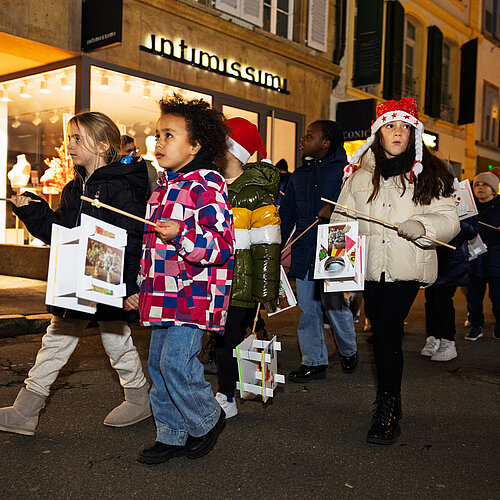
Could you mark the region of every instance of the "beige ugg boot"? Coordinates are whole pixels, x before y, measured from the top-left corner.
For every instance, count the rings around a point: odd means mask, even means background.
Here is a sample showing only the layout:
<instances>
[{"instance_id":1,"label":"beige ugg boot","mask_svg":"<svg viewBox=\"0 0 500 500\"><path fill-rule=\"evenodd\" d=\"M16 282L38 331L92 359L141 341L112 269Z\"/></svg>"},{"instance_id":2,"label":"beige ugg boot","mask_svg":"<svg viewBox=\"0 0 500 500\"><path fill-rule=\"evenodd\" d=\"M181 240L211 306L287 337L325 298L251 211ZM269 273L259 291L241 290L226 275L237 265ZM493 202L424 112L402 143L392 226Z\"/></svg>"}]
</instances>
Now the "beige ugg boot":
<instances>
[{"instance_id":1,"label":"beige ugg boot","mask_svg":"<svg viewBox=\"0 0 500 500\"><path fill-rule=\"evenodd\" d=\"M39 413L45 404L46 397L42 396L23 388L19 393L12 407L0 408L0 430L25 435L34 435L38 423Z\"/></svg>"},{"instance_id":2,"label":"beige ugg boot","mask_svg":"<svg viewBox=\"0 0 500 500\"><path fill-rule=\"evenodd\" d=\"M152 415L149 397L149 384L146 383L145 385L137 389L124 389L125 401L109 413L104 420L105 425L113 427L125 427L139 422L147 418Z\"/></svg>"}]
</instances>

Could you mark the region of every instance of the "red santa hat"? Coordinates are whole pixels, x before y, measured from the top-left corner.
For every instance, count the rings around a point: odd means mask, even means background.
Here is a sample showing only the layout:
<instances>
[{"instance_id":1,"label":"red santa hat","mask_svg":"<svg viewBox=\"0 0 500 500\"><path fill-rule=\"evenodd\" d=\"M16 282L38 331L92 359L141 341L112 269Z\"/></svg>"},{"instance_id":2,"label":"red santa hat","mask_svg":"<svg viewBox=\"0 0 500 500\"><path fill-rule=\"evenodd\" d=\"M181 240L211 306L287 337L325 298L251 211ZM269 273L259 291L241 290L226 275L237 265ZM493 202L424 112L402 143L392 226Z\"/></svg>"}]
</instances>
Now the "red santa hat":
<instances>
[{"instance_id":1,"label":"red santa hat","mask_svg":"<svg viewBox=\"0 0 500 500\"><path fill-rule=\"evenodd\" d=\"M244 118L237 117L226 120L225 123L229 129L228 144L228 151L244 164L246 164L251 156L257 151L263 156L263 161L271 163L269 159L261 137L256 126L252 123Z\"/></svg>"},{"instance_id":2,"label":"red santa hat","mask_svg":"<svg viewBox=\"0 0 500 500\"><path fill-rule=\"evenodd\" d=\"M415 161L410 172L410 183L422 172L423 168L422 164L423 148L422 135L423 129L423 125L418 116L416 101L412 98L403 97L400 101L390 100L380 104L376 108L377 120L371 125L371 135L365 142L353 155L349 165L344 168L344 180L348 178L354 171L363 154L370 148L374 141L376 132L385 124L396 121L402 121L411 125L415 128Z\"/></svg>"}]
</instances>

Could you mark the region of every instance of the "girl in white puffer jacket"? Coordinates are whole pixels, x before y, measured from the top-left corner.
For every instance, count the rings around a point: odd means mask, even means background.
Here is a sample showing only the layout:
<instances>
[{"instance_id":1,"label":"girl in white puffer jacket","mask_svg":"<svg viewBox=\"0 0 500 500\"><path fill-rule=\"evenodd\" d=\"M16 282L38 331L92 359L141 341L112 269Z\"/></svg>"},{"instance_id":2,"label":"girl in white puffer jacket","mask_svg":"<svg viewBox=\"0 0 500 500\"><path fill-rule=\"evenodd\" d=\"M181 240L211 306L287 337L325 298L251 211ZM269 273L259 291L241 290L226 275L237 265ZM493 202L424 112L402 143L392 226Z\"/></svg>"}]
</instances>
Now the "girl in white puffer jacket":
<instances>
[{"instance_id":1,"label":"girl in white puffer jacket","mask_svg":"<svg viewBox=\"0 0 500 500\"><path fill-rule=\"evenodd\" d=\"M378 388L375 413L366 440L376 444L394 444L399 434L399 418L401 410L401 383L403 367L403 354L401 342L405 320L421 285L433 284L437 276L437 258L434 243L421 237L426 236L445 242L450 240L460 231L459 220L453 197L453 178L442 161L432 155L422 143L423 125L419 120L415 101L411 98L404 98L399 101L388 101L377 106L377 119L372 126L372 135L355 154L346 170L347 178L337 203L399 226L398 230L373 222L340 207L332 215L332 221L358 219L360 233L366 235L367 251L364 297L366 313L372 323ZM361 166L356 170L355 165L361 157Z\"/></svg>"}]
</instances>

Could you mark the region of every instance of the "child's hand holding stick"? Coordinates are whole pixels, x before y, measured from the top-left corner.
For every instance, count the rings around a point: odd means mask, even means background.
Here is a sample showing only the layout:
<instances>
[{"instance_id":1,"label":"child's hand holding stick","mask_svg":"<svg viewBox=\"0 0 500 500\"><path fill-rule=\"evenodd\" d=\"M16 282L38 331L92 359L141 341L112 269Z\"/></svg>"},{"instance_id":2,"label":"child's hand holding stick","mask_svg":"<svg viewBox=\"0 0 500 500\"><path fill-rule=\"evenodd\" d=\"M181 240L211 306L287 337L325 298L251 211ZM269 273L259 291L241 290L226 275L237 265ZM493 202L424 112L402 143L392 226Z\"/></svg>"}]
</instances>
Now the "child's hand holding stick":
<instances>
[{"instance_id":1,"label":"child's hand holding stick","mask_svg":"<svg viewBox=\"0 0 500 500\"><path fill-rule=\"evenodd\" d=\"M398 230L399 226L390 222L377 218L365 213L360 211L332 201L325 198L321 198L321 200L332 204L340 207L344 209L358 214L368 219L379 223L394 229ZM440 241L429 236L423 235L421 237L443 246L447 247L456 251L456 247Z\"/></svg>"},{"instance_id":2,"label":"child's hand holding stick","mask_svg":"<svg viewBox=\"0 0 500 500\"><path fill-rule=\"evenodd\" d=\"M97 199L93 199L82 195L81 199L90 203L94 206L98 208L105 208L120 214L142 222L157 228L159 227L158 224L124 211L101 202Z\"/></svg>"}]
</instances>

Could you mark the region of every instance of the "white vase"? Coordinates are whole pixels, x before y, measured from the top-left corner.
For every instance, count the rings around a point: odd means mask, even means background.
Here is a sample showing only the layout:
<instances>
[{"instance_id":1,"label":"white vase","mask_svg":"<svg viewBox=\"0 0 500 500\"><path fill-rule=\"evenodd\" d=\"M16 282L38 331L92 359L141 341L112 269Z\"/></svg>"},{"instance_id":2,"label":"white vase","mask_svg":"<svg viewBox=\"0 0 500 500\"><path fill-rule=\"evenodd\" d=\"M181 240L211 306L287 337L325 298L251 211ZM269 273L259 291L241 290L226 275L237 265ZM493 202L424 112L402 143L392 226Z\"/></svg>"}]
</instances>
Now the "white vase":
<instances>
[{"instance_id":1,"label":"white vase","mask_svg":"<svg viewBox=\"0 0 500 500\"><path fill-rule=\"evenodd\" d=\"M17 162L7 174L13 189L18 189L27 186L30 178L31 172L31 165L27 160L25 154L17 155Z\"/></svg>"}]
</instances>

